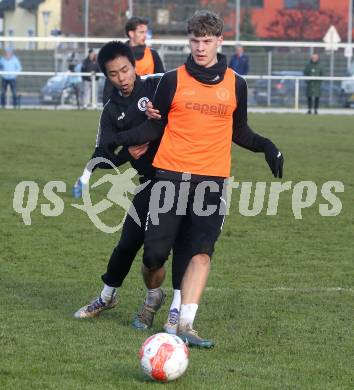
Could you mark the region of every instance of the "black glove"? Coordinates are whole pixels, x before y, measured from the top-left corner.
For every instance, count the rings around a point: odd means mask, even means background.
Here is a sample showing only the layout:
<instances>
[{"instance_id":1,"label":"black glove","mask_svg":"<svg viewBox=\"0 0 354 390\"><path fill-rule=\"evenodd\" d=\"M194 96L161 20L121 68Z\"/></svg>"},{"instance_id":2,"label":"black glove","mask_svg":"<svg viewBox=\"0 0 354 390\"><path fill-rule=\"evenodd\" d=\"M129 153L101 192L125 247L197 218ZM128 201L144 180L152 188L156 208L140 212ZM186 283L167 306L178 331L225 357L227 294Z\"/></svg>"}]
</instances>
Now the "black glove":
<instances>
[{"instance_id":1,"label":"black glove","mask_svg":"<svg viewBox=\"0 0 354 390\"><path fill-rule=\"evenodd\" d=\"M268 141L265 146L264 151L266 161L268 164L275 178L276 177L282 178L283 176L283 169L284 159L282 154L273 143L269 140Z\"/></svg>"}]
</instances>

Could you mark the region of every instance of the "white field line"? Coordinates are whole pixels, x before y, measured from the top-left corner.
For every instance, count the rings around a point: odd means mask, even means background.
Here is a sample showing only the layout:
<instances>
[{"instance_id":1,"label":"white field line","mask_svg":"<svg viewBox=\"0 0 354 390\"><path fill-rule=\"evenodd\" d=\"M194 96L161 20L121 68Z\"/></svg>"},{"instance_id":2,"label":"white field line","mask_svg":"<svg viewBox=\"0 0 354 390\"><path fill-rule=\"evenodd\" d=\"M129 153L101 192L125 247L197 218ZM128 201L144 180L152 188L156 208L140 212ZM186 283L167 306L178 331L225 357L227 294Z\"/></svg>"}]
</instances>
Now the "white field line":
<instances>
[{"instance_id":1,"label":"white field line","mask_svg":"<svg viewBox=\"0 0 354 390\"><path fill-rule=\"evenodd\" d=\"M316 287L300 288L296 288L281 286L267 289L263 289L262 291L277 291L294 292L298 292L302 293L303 292L307 293L318 292L326 292L324 293L331 292L354 292L354 288L338 287Z\"/></svg>"},{"instance_id":2,"label":"white field line","mask_svg":"<svg viewBox=\"0 0 354 390\"><path fill-rule=\"evenodd\" d=\"M265 288L254 289L250 288L234 287L236 288L225 287L219 288L221 287L208 286L210 287L206 287L205 291L210 292L228 292L247 291L254 292L252 291L269 292L284 292L307 293L334 293L339 292L354 293L354 288L348 287L305 287L299 288L293 287L279 286L263 289Z\"/></svg>"}]
</instances>

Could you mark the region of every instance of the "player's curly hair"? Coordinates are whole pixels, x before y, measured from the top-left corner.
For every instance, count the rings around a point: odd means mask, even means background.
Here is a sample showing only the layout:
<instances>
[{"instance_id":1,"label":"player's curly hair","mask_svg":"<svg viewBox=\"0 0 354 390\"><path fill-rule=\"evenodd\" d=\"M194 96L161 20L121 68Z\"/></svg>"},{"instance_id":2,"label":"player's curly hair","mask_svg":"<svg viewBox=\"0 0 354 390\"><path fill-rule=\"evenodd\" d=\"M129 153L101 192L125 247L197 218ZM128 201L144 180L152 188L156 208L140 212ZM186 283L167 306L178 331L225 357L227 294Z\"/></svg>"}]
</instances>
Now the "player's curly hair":
<instances>
[{"instance_id":1,"label":"player's curly hair","mask_svg":"<svg viewBox=\"0 0 354 390\"><path fill-rule=\"evenodd\" d=\"M106 69L106 63L119 57L126 57L135 68L135 60L134 55L130 47L126 44L120 41L111 41L102 46L98 54L97 61L100 69L105 76L107 76Z\"/></svg>"},{"instance_id":2,"label":"player's curly hair","mask_svg":"<svg viewBox=\"0 0 354 390\"><path fill-rule=\"evenodd\" d=\"M187 28L188 34L193 34L197 37L212 36L221 37L223 30L223 20L216 14L210 11L206 10L199 10L201 11L196 11L194 15L188 20L187 24Z\"/></svg>"}]
</instances>

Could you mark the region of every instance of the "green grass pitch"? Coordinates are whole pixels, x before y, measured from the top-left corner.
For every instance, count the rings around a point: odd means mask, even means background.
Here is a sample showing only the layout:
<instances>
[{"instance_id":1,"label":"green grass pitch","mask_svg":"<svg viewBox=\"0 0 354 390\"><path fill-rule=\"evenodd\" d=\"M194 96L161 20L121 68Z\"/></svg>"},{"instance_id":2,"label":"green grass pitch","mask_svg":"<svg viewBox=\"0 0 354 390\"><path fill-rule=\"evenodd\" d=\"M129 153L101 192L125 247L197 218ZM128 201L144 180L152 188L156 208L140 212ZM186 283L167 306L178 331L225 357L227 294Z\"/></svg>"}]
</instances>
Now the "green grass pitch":
<instances>
[{"instance_id":1,"label":"green grass pitch","mask_svg":"<svg viewBox=\"0 0 354 390\"><path fill-rule=\"evenodd\" d=\"M230 213L216 248L208 285L199 309L195 326L201 334L213 338L217 346L211 351L191 350L190 367L182 378L167 385L169 389L262 389L334 390L354 388L354 277L353 270L354 192L353 167L354 121L352 117L254 114L248 119L252 128L275 141L284 153L286 161L283 182L292 180L292 185L304 180L315 182L319 186L315 204L302 212L303 220L295 220L291 206L292 190L281 194L277 216L266 216L266 205L257 217L245 217L239 213L239 191L234 191ZM158 312L153 329L146 333L137 333L130 326L133 315L143 299L144 289L140 273L141 255L137 258L120 292L120 306L94 320L78 321L73 318L74 311L96 295L101 287L100 277L120 234L105 234L96 229L84 213L72 207L71 188L93 150L99 112L29 111L0 111L0 152L1 166L0 227L1 231L0 274L1 317L0 326L0 389L152 389L161 386L146 379L141 372L137 355L140 345L150 335L160 331L166 317L168 303ZM269 184L273 179L262 155L235 148L233 152L233 174L238 181L265 181ZM22 180L32 180L38 183L40 190L37 209L31 213L32 226L24 226L21 216L12 209L14 188ZM66 193L60 194L64 201L64 213L57 217L44 217L39 206L48 202L42 194L43 186L52 179L66 182ZM321 217L318 204L326 203L321 194L321 185L329 180L342 181L346 191L337 194L343 206L341 213L335 217ZM118 207L103 215L105 223L113 225L123 215ZM108 188L103 186L97 193L96 200L103 199ZM170 299L171 293L170 269L165 285ZM103 173L97 172L93 179L97 179Z\"/></svg>"}]
</instances>

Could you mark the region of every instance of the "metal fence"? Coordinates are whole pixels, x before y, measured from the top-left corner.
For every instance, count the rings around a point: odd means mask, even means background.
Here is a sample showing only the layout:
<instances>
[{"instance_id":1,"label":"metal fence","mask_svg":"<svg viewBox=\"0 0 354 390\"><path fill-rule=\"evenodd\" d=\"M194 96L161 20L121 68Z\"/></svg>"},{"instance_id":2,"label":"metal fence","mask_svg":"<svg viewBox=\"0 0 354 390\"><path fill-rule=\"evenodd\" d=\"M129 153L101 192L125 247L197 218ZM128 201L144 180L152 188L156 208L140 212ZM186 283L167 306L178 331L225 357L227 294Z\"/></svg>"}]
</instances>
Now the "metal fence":
<instances>
[{"instance_id":1,"label":"metal fence","mask_svg":"<svg viewBox=\"0 0 354 390\"><path fill-rule=\"evenodd\" d=\"M316 42L240 42L244 45L250 64L250 73L247 77L249 89L249 105L257 107L289 107L297 110L307 103L305 91L307 81L302 72L309 59L310 55L315 51L320 54L326 77L322 78L322 90L321 105L329 107L346 107L354 104L354 79L353 74L349 75L347 67L347 59L344 55L345 44L340 44L327 51L324 44ZM68 63L72 61L80 62L85 58L84 48L86 42L90 48L98 49L106 42L115 38L74 38L56 37L40 38L36 37L31 39L33 43L46 42L54 47L52 50L19 50L15 53L21 60L24 72L18 75L17 82L17 88L21 107L32 107L41 105L59 107L83 105L83 86L81 82L77 82L77 90L70 87L70 81L73 76L80 77L82 73L67 73ZM187 40L165 39L158 39L149 42L160 54L167 70L173 69L184 62L189 52ZM101 106L102 94L104 80L101 76L98 81L93 77L93 92L90 103L91 107ZM28 37L0 37L0 42L5 46L11 45L15 50L18 42L28 41ZM230 58L234 51L235 41L225 41L221 51ZM49 88L50 94L46 92L49 84L54 84L54 88ZM53 89L60 90L55 93Z\"/></svg>"},{"instance_id":2,"label":"metal fence","mask_svg":"<svg viewBox=\"0 0 354 390\"><path fill-rule=\"evenodd\" d=\"M325 107L349 107L354 106L354 77L314 77L282 75L249 75L245 77L249 85L253 83L253 86L248 88L248 106L267 107L276 107L291 108L296 112L306 104L306 82L312 80L321 80L321 105ZM40 91L29 93L18 90L17 94L18 108L52 107L57 108L101 108L104 82L104 77L102 73L98 74L62 72L19 72L18 77L23 79L30 78L36 78L44 83ZM84 104L83 87L82 82L73 81L73 77L90 76L92 86L88 103ZM353 93L346 94L343 90L343 83L350 83ZM8 92L6 106L11 107L11 96ZM8 74L10 72L0 72L0 76Z\"/></svg>"}]
</instances>

